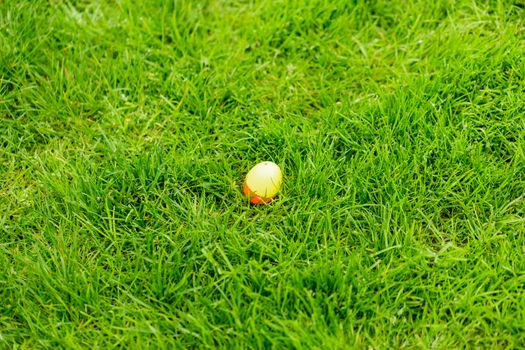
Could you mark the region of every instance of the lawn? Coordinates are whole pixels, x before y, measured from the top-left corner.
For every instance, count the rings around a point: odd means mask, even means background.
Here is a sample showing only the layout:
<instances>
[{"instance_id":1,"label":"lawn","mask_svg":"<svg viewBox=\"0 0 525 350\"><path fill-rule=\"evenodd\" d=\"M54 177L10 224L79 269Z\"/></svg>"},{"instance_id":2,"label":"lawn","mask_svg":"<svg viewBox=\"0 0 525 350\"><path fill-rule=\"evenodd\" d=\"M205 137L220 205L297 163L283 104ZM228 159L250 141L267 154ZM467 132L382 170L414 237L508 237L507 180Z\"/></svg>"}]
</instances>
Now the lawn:
<instances>
[{"instance_id":1,"label":"lawn","mask_svg":"<svg viewBox=\"0 0 525 350\"><path fill-rule=\"evenodd\" d=\"M524 1L252 0L0 0L0 348L275 349L390 349L517 348L525 346L525 5ZM251 205L242 194L243 178L252 166L265 159L281 165L285 179L277 199L266 205Z\"/></svg>"}]
</instances>

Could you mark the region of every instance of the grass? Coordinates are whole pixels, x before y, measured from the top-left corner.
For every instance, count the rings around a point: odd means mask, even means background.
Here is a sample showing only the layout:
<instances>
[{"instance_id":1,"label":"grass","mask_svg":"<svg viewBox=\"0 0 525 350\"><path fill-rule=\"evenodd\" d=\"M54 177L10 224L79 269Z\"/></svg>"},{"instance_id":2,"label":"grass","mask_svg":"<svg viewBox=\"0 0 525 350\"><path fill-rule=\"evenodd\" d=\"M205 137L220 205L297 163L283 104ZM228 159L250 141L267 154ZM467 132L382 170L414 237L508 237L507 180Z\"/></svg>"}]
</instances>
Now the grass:
<instances>
[{"instance_id":1,"label":"grass","mask_svg":"<svg viewBox=\"0 0 525 350\"><path fill-rule=\"evenodd\" d=\"M303 349L392 348L518 348L525 345L525 25L523 1L385 1L230 0L66 1L2 0L0 8L0 348L248 348ZM240 192L243 178L251 166L262 160L272 160L283 168L285 183L279 198L266 206L250 206Z\"/></svg>"}]
</instances>

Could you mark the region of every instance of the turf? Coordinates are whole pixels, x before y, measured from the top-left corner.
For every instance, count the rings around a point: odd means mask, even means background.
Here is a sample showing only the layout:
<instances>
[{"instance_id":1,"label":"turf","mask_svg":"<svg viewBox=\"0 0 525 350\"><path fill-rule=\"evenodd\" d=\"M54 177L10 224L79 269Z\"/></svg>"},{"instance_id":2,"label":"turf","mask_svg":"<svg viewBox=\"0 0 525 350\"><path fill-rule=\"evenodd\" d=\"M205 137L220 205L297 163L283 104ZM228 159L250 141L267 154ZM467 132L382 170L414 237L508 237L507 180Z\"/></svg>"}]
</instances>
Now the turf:
<instances>
[{"instance_id":1,"label":"turf","mask_svg":"<svg viewBox=\"0 0 525 350\"><path fill-rule=\"evenodd\" d=\"M517 348L525 346L525 5L524 1L416 1L230 0L66 1L2 0L0 8L0 348L332 349L369 348ZM265 206L251 206L240 192L248 168L265 159L281 165L285 183L277 200Z\"/></svg>"}]
</instances>

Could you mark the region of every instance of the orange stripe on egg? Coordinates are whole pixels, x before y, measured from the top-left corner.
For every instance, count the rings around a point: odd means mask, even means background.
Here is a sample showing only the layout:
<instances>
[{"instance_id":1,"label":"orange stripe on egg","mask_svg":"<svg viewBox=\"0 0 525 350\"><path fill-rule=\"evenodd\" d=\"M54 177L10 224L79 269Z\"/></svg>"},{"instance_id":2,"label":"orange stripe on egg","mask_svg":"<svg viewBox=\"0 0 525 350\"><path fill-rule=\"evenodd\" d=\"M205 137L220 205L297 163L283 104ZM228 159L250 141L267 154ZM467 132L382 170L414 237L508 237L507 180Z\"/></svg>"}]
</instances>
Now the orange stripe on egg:
<instances>
[{"instance_id":1,"label":"orange stripe on egg","mask_svg":"<svg viewBox=\"0 0 525 350\"><path fill-rule=\"evenodd\" d=\"M253 204L263 204L267 203L271 201L271 198L263 197L258 195L249 188L246 182L245 181L243 191L245 196L250 198L250 202Z\"/></svg>"}]
</instances>

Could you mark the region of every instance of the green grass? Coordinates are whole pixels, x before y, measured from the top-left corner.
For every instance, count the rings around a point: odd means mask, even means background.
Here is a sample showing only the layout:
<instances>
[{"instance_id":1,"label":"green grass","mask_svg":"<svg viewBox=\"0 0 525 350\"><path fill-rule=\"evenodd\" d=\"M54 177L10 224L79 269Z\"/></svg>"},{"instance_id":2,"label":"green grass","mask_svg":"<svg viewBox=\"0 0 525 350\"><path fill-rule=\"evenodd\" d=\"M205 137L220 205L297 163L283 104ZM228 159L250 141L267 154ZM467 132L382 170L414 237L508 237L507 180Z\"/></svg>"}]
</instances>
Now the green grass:
<instances>
[{"instance_id":1,"label":"green grass","mask_svg":"<svg viewBox=\"0 0 525 350\"><path fill-rule=\"evenodd\" d=\"M414 1L232 0L66 1L4 0L0 2L0 348L165 348L386 349L517 348L525 346L525 5L524 1ZM285 183L278 199L266 206L249 206L240 189L248 168L265 159L281 165Z\"/></svg>"}]
</instances>

